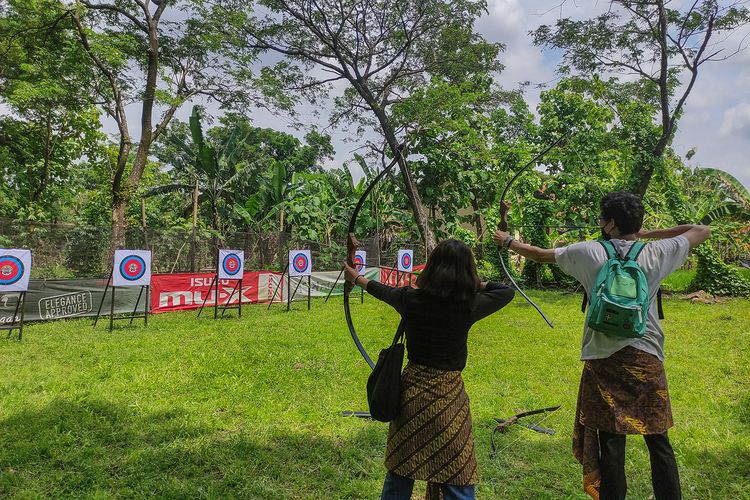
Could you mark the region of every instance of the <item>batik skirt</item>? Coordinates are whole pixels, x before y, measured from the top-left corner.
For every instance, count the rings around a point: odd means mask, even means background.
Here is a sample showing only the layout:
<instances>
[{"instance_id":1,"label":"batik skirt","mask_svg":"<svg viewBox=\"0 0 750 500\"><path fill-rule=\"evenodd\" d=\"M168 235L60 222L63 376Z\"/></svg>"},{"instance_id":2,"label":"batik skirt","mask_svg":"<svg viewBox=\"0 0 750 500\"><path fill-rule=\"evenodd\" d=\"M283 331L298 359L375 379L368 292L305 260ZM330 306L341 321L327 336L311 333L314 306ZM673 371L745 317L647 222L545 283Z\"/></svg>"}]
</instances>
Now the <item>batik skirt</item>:
<instances>
[{"instance_id":1,"label":"batik skirt","mask_svg":"<svg viewBox=\"0 0 750 500\"><path fill-rule=\"evenodd\" d=\"M597 500L600 481L598 430L614 434L637 434L644 435L665 433L673 424L670 401L663 363L655 356L629 346L622 349L608 358L585 361L579 389L573 440L573 451L576 458L583 466L584 490Z\"/></svg>"},{"instance_id":2,"label":"batik skirt","mask_svg":"<svg viewBox=\"0 0 750 500\"><path fill-rule=\"evenodd\" d=\"M476 484L478 480L469 399L465 391L460 371L446 371L415 364L408 363L402 375L401 414L390 424L385 463L388 470L401 476L428 482L428 497L438 483L458 485Z\"/></svg>"}]
</instances>

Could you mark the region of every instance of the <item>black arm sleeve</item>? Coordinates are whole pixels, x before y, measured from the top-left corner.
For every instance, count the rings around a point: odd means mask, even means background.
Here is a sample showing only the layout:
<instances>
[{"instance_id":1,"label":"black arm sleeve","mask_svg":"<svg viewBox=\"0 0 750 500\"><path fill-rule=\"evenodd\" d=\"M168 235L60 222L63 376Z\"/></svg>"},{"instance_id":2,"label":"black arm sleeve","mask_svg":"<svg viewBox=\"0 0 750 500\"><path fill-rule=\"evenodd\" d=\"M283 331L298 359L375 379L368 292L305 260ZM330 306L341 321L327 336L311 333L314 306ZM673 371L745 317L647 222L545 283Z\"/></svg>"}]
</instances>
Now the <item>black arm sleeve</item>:
<instances>
[{"instance_id":1,"label":"black arm sleeve","mask_svg":"<svg viewBox=\"0 0 750 500\"><path fill-rule=\"evenodd\" d=\"M476 297L473 304L471 314L471 321L475 322L497 311L509 303L514 297L515 292L513 288L494 282L489 282L483 291L479 292Z\"/></svg>"},{"instance_id":2,"label":"black arm sleeve","mask_svg":"<svg viewBox=\"0 0 750 500\"><path fill-rule=\"evenodd\" d=\"M370 280L367 286L367 292L374 296L376 298L392 306L399 314L403 314L405 310L406 295L411 288L409 287L404 287L394 288L376 281Z\"/></svg>"}]
</instances>

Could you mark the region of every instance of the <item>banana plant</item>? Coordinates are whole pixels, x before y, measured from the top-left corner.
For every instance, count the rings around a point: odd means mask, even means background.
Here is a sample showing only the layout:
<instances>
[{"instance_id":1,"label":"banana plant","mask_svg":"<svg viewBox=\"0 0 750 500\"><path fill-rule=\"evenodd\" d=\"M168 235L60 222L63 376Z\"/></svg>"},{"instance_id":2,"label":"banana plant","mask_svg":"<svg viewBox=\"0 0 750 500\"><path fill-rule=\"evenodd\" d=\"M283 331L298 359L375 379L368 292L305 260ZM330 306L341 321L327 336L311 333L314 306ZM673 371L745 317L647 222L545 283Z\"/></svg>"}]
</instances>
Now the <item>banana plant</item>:
<instances>
[{"instance_id":1,"label":"banana plant","mask_svg":"<svg viewBox=\"0 0 750 500\"><path fill-rule=\"evenodd\" d=\"M251 163L240 159L243 144L248 136L239 126L235 126L225 140L213 145L205 138L199 108L194 106L189 121L190 134L192 142L188 143L178 134L171 134L166 138L167 146L172 153L170 161L175 170L178 182L153 187L146 191L145 197L174 192L191 193L198 182L198 204L207 201L210 207L212 228L220 234L222 233L222 216L227 216L234 207L235 200L248 180L248 174L253 166L267 159L263 157Z\"/></svg>"}]
</instances>

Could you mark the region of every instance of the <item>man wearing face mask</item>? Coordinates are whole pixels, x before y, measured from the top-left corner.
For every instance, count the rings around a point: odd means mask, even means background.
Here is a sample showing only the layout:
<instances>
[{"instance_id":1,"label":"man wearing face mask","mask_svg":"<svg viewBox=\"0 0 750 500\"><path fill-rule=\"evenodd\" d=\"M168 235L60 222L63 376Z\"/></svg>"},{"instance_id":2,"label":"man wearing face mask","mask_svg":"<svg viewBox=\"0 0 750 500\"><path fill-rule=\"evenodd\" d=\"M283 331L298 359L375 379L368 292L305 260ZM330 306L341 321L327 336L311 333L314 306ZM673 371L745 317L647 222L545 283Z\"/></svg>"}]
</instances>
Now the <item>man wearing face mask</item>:
<instances>
[{"instance_id":1,"label":"man wearing face mask","mask_svg":"<svg viewBox=\"0 0 750 500\"><path fill-rule=\"evenodd\" d=\"M673 425L664 364L664 333L659 323L655 301L661 281L687 261L690 250L710 238L710 227L698 225L681 225L667 229L647 231L641 229L644 215L643 204L637 196L626 192L613 192L601 199L599 223L604 239L609 240L621 258L626 256L634 242L640 238L657 240L646 244L636 258L648 282L648 308L645 334L639 338L628 338L600 332L584 326L581 355L584 366L579 390L574 431L573 450L577 459L583 466L584 490L595 499L624 499L627 491L625 472L625 440L627 433L643 435L650 453L652 483L656 500L681 498L678 469L666 431ZM607 252L599 241L587 241L560 248L546 249L528 245L512 238L508 232L496 231L493 238L496 243L536 262L557 264L561 270L577 279L590 297L598 273L608 259Z\"/></svg>"}]
</instances>

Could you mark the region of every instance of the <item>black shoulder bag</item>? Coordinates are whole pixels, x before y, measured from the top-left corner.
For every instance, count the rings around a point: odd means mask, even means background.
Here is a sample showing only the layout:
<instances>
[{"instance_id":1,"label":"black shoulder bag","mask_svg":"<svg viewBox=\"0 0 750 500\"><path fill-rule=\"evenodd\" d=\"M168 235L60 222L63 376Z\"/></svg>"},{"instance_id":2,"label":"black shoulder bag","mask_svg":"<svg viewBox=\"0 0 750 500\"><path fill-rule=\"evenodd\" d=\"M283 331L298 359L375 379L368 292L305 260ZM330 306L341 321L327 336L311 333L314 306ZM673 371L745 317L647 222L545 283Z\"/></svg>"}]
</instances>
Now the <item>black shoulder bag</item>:
<instances>
[{"instance_id":1,"label":"black shoulder bag","mask_svg":"<svg viewBox=\"0 0 750 500\"><path fill-rule=\"evenodd\" d=\"M392 343L389 347L381 350L376 364L367 380L367 395L370 413L373 419L383 422L389 422L396 419L400 411L401 383L401 375L404 353L404 336L405 328L404 319L402 319Z\"/></svg>"}]
</instances>

